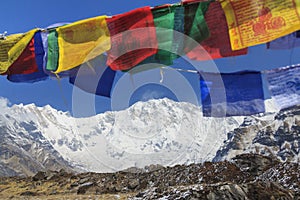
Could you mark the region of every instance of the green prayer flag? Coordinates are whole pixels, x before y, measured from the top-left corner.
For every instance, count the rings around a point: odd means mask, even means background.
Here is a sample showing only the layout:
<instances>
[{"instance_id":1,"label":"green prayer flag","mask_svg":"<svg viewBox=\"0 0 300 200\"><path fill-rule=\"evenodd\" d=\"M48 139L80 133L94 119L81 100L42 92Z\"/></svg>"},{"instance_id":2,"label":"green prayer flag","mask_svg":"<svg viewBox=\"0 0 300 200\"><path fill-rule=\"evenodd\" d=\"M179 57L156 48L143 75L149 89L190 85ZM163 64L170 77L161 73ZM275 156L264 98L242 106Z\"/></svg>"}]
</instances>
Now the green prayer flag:
<instances>
[{"instance_id":1,"label":"green prayer flag","mask_svg":"<svg viewBox=\"0 0 300 200\"><path fill-rule=\"evenodd\" d=\"M169 6L160 8L158 9L154 9L152 12L154 19L154 24L155 24L158 43L158 48L159 46L158 52L154 55L155 59L156 60L157 60L161 63L167 65L173 65L173 60L177 57L172 52L173 37L174 23L174 17L175 13L174 11L177 6L173 5L174 6Z\"/></svg>"},{"instance_id":2,"label":"green prayer flag","mask_svg":"<svg viewBox=\"0 0 300 200\"><path fill-rule=\"evenodd\" d=\"M157 38L158 42L158 52L154 55L149 57L139 64L141 67L136 67L132 70L129 71L132 73L137 73L142 71L151 69L166 65L168 66L173 64L173 60L184 54L189 51L195 48L200 42L209 37L210 33L204 17L209 5L209 2L201 2L196 4L192 4L180 5L180 4L169 6L163 6L153 9L152 12L156 29ZM144 64L148 64L151 63L157 63L151 67L147 65L141 66ZM185 37L190 37L197 42L192 42ZM130 70L124 70L125 73Z\"/></svg>"},{"instance_id":3,"label":"green prayer flag","mask_svg":"<svg viewBox=\"0 0 300 200\"><path fill-rule=\"evenodd\" d=\"M158 44L158 50L156 54L147 58L137 66L129 71L132 73L132 74L151 69L156 68L163 66L168 66L173 64L173 60L177 58L177 54L172 53L173 49L174 24L175 10L179 5L174 5L170 6L165 4L165 6L161 6L152 10L152 14L154 19L154 24L156 28L156 32ZM143 64L150 64L153 63L150 67ZM123 70L123 72L127 72L130 70Z\"/></svg>"},{"instance_id":4,"label":"green prayer flag","mask_svg":"<svg viewBox=\"0 0 300 200\"><path fill-rule=\"evenodd\" d=\"M205 20L204 16L209 6L210 2L199 2L201 3L193 4L189 4L185 5L185 9L184 30L185 28L184 33L198 43L199 43L210 36L210 34L209 29ZM195 48L198 45L191 41L186 39L184 47L185 52L187 52Z\"/></svg>"},{"instance_id":5,"label":"green prayer flag","mask_svg":"<svg viewBox=\"0 0 300 200\"><path fill-rule=\"evenodd\" d=\"M184 32L184 7L182 6L177 6L174 10L174 35L172 47L173 52L177 53L176 54L176 58L182 55L183 55L184 37L183 38Z\"/></svg>"},{"instance_id":6,"label":"green prayer flag","mask_svg":"<svg viewBox=\"0 0 300 200\"><path fill-rule=\"evenodd\" d=\"M58 39L58 35L56 30L54 29L52 30L50 30L48 36L48 57L47 62L46 69L50 71L56 71L58 66L59 52Z\"/></svg>"}]
</instances>

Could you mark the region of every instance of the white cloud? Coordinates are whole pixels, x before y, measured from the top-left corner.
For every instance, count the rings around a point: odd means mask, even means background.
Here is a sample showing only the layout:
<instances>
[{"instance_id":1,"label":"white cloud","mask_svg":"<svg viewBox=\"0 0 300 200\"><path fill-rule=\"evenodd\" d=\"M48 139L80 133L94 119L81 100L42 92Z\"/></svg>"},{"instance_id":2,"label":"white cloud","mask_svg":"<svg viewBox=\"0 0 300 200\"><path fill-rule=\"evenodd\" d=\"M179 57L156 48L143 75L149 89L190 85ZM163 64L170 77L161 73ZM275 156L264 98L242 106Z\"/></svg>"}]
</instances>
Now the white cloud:
<instances>
[{"instance_id":1,"label":"white cloud","mask_svg":"<svg viewBox=\"0 0 300 200\"><path fill-rule=\"evenodd\" d=\"M142 95L141 100L143 101L147 101L151 99L157 99L162 97L165 95L161 92L148 90Z\"/></svg>"}]
</instances>

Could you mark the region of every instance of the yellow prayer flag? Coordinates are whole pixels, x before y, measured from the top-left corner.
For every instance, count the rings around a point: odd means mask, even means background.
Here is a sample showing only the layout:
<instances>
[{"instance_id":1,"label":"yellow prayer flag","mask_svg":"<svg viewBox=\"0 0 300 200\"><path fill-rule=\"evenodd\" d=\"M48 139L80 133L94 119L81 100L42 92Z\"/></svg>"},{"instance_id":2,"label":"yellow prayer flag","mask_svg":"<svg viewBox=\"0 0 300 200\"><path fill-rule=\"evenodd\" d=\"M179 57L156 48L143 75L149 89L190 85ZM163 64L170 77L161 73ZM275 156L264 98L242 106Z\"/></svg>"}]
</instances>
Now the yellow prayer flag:
<instances>
[{"instance_id":1,"label":"yellow prayer flag","mask_svg":"<svg viewBox=\"0 0 300 200\"><path fill-rule=\"evenodd\" d=\"M85 62L94 58L102 54L110 49L110 36L106 21L106 16L100 16L93 18L83 20L73 23L57 28L58 37L59 53L59 58L58 67L55 73L57 73L71 69L80 65Z\"/></svg>"},{"instance_id":2,"label":"yellow prayer flag","mask_svg":"<svg viewBox=\"0 0 300 200\"><path fill-rule=\"evenodd\" d=\"M220 0L222 6L226 16L232 49L235 50L268 42L293 32L300 30L300 0L253 0L249 1L243 0Z\"/></svg>"},{"instance_id":3,"label":"yellow prayer flag","mask_svg":"<svg viewBox=\"0 0 300 200\"><path fill-rule=\"evenodd\" d=\"M37 33L38 29L34 29L26 33L22 33L10 35L8 36L4 39L0 39L0 74L5 73L12 64L14 63L24 50L33 37L36 31Z\"/></svg>"}]
</instances>

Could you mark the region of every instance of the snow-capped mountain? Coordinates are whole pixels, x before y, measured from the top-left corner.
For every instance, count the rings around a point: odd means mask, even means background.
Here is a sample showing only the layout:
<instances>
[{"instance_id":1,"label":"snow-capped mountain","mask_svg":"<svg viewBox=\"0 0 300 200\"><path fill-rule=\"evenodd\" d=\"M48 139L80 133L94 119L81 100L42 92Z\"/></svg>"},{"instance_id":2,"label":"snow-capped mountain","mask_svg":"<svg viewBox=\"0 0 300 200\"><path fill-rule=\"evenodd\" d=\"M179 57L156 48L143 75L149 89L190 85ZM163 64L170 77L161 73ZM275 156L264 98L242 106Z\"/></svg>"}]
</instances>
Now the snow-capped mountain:
<instances>
[{"instance_id":1,"label":"snow-capped mountain","mask_svg":"<svg viewBox=\"0 0 300 200\"><path fill-rule=\"evenodd\" d=\"M203 117L200 108L192 104L175 102L168 99L152 100L145 102L139 102L124 111L109 112L86 118L74 118L68 113L55 110L49 106L37 107L33 104L8 106L7 100L0 98L0 133L2 137L0 156L0 175L30 175L36 171L48 169L56 170L62 168L69 170L103 172L111 172L133 167L142 167L153 164L168 166L179 164L186 164L228 158L232 155L243 152L243 147L237 151L230 144L234 131L253 125L258 121L265 126L274 121L275 113L268 113L264 115L248 117L237 117L217 118ZM244 137L249 141L259 135L259 126ZM271 110L275 110L271 107L267 106Z\"/></svg>"}]
</instances>

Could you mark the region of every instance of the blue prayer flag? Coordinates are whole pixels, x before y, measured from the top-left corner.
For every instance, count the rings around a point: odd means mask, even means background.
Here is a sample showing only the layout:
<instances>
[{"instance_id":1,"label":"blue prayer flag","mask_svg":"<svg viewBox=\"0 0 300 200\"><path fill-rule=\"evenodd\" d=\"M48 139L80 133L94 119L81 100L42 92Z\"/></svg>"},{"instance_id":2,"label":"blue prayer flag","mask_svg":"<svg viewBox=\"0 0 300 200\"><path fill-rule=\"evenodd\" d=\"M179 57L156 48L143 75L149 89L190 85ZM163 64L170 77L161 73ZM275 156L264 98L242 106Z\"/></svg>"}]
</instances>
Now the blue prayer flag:
<instances>
[{"instance_id":1,"label":"blue prayer flag","mask_svg":"<svg viewBox=\"0 0 300 200\"><path fill-rule=\"evenodd\" d=\"M268 49L276 50L291 49L300 46L300 30L293 33L282 37L272 41L266 44Z\"/></svg>"},{"instance_id":2,"label":"blue prayer flag","mask_svg":"<svg viewBox=\"0 0 300 200\"><path fill-rule=\"evenodd\" d=\"M238 116L246 116L254 114L261 113L265 111L264 96L262 84L261 73L252 71L241 71L243 72L229 73L208 73L200 72L200 79L201 97L203 113L204 116L213 117Z\"/></svg>"},{"instance_id":3,"label":"blue prayer flag","mask_svg":"<svg viewBox=\"0 0 300 200\"><path fill-rule=\"evenodd\" d=\"M295 65L297 66L292 66L286 67L270 70L266 70L265 73L268 83L268 87L271 93L272 98L275 99L276 102L279 108L282 109L294 106L300 104L300 65Z\"/></svg>"},{"instance_id":4,"label":"blue prayer flag","mask_svg":"<svg viewBox=\"0 0 300 200\"><path fill-rule=\"evenodd\" d=\"M113 85L116 72L111 69L111 68L106 66L106 56L104 55L100 55L94 59L82 65L78 68L77 67L77 72L75 76L69 78L69 82L74 85L86 92L94 94L101 96L110 97L111 93L111 90Z\"/></svg>"}]
</instances>

